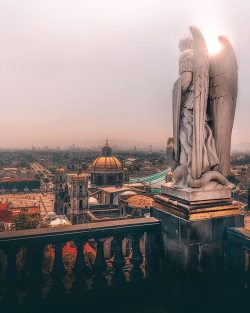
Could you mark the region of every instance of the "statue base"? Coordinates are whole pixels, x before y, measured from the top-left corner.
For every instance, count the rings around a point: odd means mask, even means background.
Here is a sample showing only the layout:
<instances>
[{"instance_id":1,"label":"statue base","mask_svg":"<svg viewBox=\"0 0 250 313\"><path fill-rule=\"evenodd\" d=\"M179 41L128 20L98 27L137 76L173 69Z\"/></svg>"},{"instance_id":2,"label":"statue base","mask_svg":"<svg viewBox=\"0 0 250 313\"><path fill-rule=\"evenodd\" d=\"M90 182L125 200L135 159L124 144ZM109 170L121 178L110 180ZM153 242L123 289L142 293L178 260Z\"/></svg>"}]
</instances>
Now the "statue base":
<instances>
[{"instance_id":1,"label":"statue base","mask_svg":"<svg viewBox=\"0 0 250 313\"><path fill-rule=\"evenodd\" d=\"M167 183L161 186L161 194L169 196L173 198L176 198L181 199L184 201L194 202L195 201L201 201L227 199L231 199L231 189L230 187L221 185L216 182L211 182L206 186L202 188L180 188L176 187L171 183Z\"/></svg>"},{"instance_id":2,"label":"statue base","mask_svg":"<svg viewBox=\"0 0 250 313\"><path fill-rule=\"evenodd\" d=\"M219 216L241 214L241 209L243 205L238 202L233 201L231 194L231 189L227 186L218 185L213 185L207 188L201 188L197 189L193 188L186 188L182 189L173 187L172 185L167 183L167 184L162 185L161 191L161 195L155 196L155 205L160 208L164 208L170 213L189 220L197 219L208 218ZM211 188L214 186L214 189Z\"/></svg>"},{"instance_id":3,"label":"statue base","mask_svg":"<svg viewBox=\"0 0 250 313\"><path fill-rule=\"evenodd\" d=\"M154 203L150 214L161 221L161 231L163 239L162 243L166 265L178 269L185 271L202 271L217 270L223 268L225 264L226 244L226 231L228 227L244 227L244 205L238 201L234 201L231 196L231 190L227 187L222 186L215 189L202 190L178 189L168 184L162 185L162 194L154 197Z\"/></svg>"}]
</instances>

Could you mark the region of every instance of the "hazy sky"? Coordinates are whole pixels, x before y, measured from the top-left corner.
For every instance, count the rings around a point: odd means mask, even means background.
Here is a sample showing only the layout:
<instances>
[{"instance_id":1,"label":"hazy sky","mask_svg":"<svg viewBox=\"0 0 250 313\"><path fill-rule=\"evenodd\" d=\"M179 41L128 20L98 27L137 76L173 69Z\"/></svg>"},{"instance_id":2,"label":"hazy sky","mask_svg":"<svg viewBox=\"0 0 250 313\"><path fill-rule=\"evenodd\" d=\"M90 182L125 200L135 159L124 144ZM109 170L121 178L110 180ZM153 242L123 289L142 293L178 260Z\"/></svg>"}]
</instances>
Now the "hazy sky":
<instances>
[{"instance_id":1,"label":"hazy sky","mask_svg":"<svg viewBox=\"0 0 250 313\"><path fill-rule=\"evenodd\" d=\"M197 25L209 42L216 40L217 35L223 34L228 36L235 48L239 65L239 95L233 137L233 143L250 141L250 88L249 84L250 68L249 54L250 48L250 2L246 0L211 0L207 1L185 0L22 0L0 0L0 97L1 111L0 134L0 147L30 147L32 143L37 146L68 146L74 143L81 146L101 145L107 137L111 143L123 146L141 145L165 146L167 138L172 134L172 118L171 103L172 85L178 75L178 43L181 38L189 34L189 25Z\"/></svg>"}]
</instances>

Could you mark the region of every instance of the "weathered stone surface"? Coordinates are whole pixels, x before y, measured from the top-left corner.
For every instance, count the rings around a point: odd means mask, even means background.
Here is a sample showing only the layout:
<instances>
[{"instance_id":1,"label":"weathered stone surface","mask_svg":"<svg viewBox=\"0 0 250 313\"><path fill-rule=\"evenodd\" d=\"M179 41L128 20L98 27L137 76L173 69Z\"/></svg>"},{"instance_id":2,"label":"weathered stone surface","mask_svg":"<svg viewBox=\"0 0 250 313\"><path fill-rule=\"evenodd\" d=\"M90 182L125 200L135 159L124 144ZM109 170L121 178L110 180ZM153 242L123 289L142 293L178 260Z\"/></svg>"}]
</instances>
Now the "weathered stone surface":
<instances>
[{"instance_id":1,"label":"weathered stone surface","mask_svg":"<svg viewBox=\"0 0 250 313\"><path fill-rule=\"evenodd\" d=\"M226 239L227 229L229 227L243 227L244 225L244 215L233 215L235 216L231 216L223 217L212 219L212 236L213 240L221 240Z\"/></svg>"},{"instance_id":2,"label":"weathered stone surface","mask_svg":"<svg viewBox=\"0 0 250 313\"><path fill-rule=\"evenodd\" d=\"M223 241L212 241L207 243L201 244L200 249L200 260L199 264L200 266L200 270L204 271L208 270L212 270L222 268L224 264L224 249L225 249Z\"/></svg>"},{"instance_id":3,"label":"weathered stone surface","mask_svg":"<svg viewBox=\"0 0 250 313\"><path fill-rule=\"evenodd\" d=\"M207 242L211 240L212 240L212 220L210 219L203 220L191 221L189 222L183 219L179 219L180 235L180 240L191 243L203 242Z\"/></svg>"},{"instance_id":4,"label":"weathered stone surface","mask_svg":"<svg viewBox=\"0 0 250 313\"><path fill-rule=\"evenodd\" d=\"M164 242L165 244L164 248L165 254L164 252L165 262L166 262L168 266L172 267L175 269L184 270L184 271L188 270L189 262L189 246L183 242L179 240L169 238L165 233L165 238Z\"/></svg>"},{"instance_id":5,"label":"weathered stone surface","mask_svg":"<svg viewBox=\"0 0 250 313\"><path fill-rule=\"evenodd\" d=\"M173 268L177 268L184 271L205 271L216 270L224 266L225 259L226 245L225 241L227 228L233 226L243 226L244 222L244 216L240 214L238 215L225 215L219 217L194 220L188 220L167 212L167 208L163 209L151 208L151 216L158 218L161 222L161 227L162 245L161 249L163 253L166 264Z\"/></svg>"}]
</instances>

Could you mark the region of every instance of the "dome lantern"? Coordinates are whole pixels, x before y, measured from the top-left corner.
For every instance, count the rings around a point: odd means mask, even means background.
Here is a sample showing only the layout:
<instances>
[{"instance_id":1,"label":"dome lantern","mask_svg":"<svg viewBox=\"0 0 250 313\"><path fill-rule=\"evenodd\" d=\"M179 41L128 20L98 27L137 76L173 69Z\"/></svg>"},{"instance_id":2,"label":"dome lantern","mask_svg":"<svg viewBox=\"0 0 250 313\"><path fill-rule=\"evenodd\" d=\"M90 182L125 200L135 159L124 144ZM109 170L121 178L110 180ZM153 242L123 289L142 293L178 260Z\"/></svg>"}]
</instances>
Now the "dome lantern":
<instances>
[{"instance_id":1,"label":"dome lantern","mask_svg":"<svg viewBox=\"0 0 250 313\"><path fill-rule=\"evenodd\" d=\"M112 154L112 150L108 143L108 139L106 139L106 143L104 147L102 149L102 156L106 157L110 157Z\"/></svg>"}]
</instances>

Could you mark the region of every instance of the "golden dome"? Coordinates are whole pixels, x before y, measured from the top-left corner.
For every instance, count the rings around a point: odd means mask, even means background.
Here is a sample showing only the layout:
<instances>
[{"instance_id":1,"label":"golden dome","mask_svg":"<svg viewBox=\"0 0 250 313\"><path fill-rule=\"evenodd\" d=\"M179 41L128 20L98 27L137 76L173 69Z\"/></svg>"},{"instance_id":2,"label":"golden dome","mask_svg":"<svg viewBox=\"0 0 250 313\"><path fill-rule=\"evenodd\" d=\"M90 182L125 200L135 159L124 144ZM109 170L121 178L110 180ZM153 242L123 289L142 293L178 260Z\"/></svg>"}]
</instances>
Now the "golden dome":
<instances>
[{"instance_id":1,"label":"golden dome","mask_svg":"<svg viewBox=\"0 0 250 313\"><path fill-rule=\"evenodd\" d=\"M122 167L121 162L115 157L110 156L104 157L106 156L100 156L102 157L98 157L93 163L93 169L121 169Z\"/></svg>"}]
</instances>

